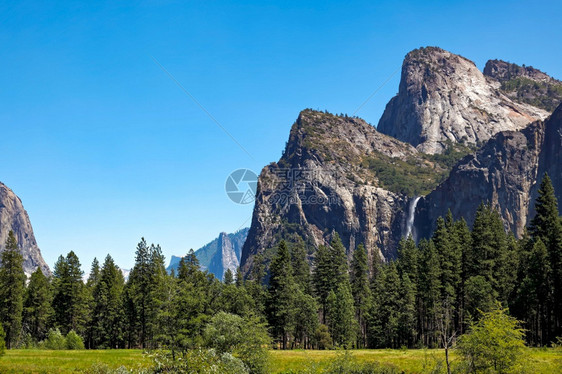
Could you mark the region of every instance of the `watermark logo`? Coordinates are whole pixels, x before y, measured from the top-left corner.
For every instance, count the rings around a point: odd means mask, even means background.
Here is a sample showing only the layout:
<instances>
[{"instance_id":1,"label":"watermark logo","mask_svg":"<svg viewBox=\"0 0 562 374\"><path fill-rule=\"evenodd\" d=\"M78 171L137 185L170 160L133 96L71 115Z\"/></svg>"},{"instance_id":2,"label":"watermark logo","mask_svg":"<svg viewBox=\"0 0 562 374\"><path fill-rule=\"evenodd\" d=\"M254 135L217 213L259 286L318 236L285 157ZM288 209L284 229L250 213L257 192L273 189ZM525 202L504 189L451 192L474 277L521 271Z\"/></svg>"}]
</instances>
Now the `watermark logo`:
<instances>
[{"instance_id":1,"label":"watermark logo","mask_svg":"<svg viewBox=\"0 0 562 374\"><path fill-rule=\"evenodd\" d=\"M252 170L246 169L237 169L230 174L227 179L225 185L225 190L230 200L237 204L247 205L246 204L254 203L257 189L258 176Z\"/></svg>"}]
</instances>

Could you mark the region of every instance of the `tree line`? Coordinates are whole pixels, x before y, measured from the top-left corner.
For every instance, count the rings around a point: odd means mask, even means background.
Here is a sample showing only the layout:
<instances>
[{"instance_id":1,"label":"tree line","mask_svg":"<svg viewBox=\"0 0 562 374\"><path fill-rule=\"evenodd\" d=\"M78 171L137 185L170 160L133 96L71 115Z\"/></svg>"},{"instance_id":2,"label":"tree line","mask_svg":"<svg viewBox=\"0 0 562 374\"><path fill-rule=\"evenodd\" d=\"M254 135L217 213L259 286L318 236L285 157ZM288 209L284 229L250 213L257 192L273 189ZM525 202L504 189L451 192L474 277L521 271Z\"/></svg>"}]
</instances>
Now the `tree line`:
<instances>
[{"instance_id":1,"label":"tree line","mask_svg":"<svg viewBox=\"0 0 562 374\"><path fill-rule=\"evenodd\" d=\"M247 278L227 270L222 281L200 268L197 258L192 250L181 260L177 273L167 273L160 245L149 245L143 238L137 245L134 265L127 281L109 254L101 264L94 258L88 279L84 283L80 262L74 251L58 258L51 277L45 276L39 268L27 281L22 266L23 261L13 231L9 234L0 267L0 319L7 348L34 346L47 339L55 332L80 335L86 348L163 348L182 353L203 346L210 322L217 314L236 315L246 334L260 335L266 327L276 348L328 349L334 347L359 348L450 347L482 313L490 312L498 302L524 324L528 344L539 346L548 345L562 335L562 225L551 180L545 174L535 203L536 213L525 236L519 240L505 230L500 214L489 205L480 205L471 230L464 220L454 220L451 214L439 219L432 237L416 244L411 237L400 241L397 259L383 263L376 255L370 262L363 244L354 249L351 262L337 232L333 235L330 245L318 247L310 267L310 252L303 239L295 235L282 239L269 261L259 254Z\"/></svg>"}]
</instances>

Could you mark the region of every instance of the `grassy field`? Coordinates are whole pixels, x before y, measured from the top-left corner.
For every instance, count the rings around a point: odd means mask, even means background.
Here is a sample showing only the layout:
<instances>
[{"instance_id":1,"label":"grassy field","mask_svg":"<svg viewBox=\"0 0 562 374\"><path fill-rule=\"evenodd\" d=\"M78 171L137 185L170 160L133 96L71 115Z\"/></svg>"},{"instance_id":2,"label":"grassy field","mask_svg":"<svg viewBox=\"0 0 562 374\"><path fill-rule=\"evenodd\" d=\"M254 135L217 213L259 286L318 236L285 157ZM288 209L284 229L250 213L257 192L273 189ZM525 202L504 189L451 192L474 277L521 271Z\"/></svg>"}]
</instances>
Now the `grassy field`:
<instances>
[{"instance_id":1,"label":"grassy field","mask_svg":"<svg viewBox=\"0 0 562 374\"><path fill-rule=\"evenodd\" d=\"M431 371L441 360L444 365L444 351L435 349L417 349L401 350L381 349L379 350L357 350L351 351L352 356L359 362L376 362L385 366L390 366L408 373L421 373ZM334 359L339 353L335 351L309 351L295 350L293 351L271 351L272 357L272 365L275 369L272 373L280 373L292 370L296 372L310 367L322 369L330 365L330 359ZM551 349L531 349L529 362L530 372L543 374L562 373L562 351ZM457 357L454 350L451 354L451 363L454 367Z\"/></svg>"},{"instance_id":2,"label":"grassy field","mask_svg":"<svg viewBox=\"0 0 562 374\"><path fill-rule=\"evenodd\" d=\"M146 367L151 362L139 350L61 351L35 350L10 350L0 360L0 373L76 373L91 369L94 364L104 364L112 368L123 366L130 368ZM376 362L403 370L407 373L420 373L434 367L436 363L444 358L443 350L357 350L350 353L357 360L363 362ZM311 351L296 350L292 351L271 351L272 373L278 373L287 372L291 370L295 373L307 369L324 369L340 353L336 351ZM532 349L530 354L533 373L562 373L562 351L552 349ZM456 360L456 354L452 353L452 363Z\"/></svg>"},{"instance_id":3,"label":"grassy field","mask_svg":"<svg viewBox=\"0 0 562 374\"><path fill-rule=\"evenodd\" d=\"M86 350L72 351L30 350L9 350L4 357L0 357L0 373L79 373L91 368L95 363L101 363L106 365L111 368L116 368L123 366L130 368L136 368L140 366L146 366L151 362L144 357L141 350Z\"/></svg>"}]
</instances>

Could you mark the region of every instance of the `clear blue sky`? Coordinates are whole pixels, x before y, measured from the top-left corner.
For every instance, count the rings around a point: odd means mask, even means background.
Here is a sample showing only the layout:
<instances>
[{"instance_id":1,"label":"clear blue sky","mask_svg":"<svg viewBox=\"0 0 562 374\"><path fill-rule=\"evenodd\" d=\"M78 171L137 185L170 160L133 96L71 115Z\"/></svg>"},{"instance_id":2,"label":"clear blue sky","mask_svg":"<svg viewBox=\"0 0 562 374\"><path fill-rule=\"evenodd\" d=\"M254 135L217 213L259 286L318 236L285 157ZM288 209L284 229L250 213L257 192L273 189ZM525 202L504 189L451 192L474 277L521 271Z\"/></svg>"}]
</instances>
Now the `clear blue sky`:
<instances>
[{"instance_id":1,"label":"clear blue sky","mask_svg":"<svg viewBox=\"0 0 562 374\"><path fill-rule=\"evenodd\" d=\"M86 272L94 256L102 258L109 252L124 269L132 266L136 244L143 235L149 242L160 243L167 257L200 247L222 231L231 232L250 223L252 207L233 204L224 193L224 182L231 171L243 167L259 172L263 166L279 158L292 124L300 110L309 107L350 114L399 67L406 52L421 46L436 45L474 60L481 69L487 59L498 58L534 66L562 78L561 6L556 2L509 1L461 2L449 1L391 2L372 1L237 1L143 1L119 6L116 1L53 2L45 1L2 2L0 6L0 98L1 150L0 179L20 196L30 216L44 258L51 267L60 253L76 251ZM399 73L357 113L375 126L388 100L397 92ZM253 156L249 157L156 65L151 56L164 65Z\"/></svg>"}]
</instances>

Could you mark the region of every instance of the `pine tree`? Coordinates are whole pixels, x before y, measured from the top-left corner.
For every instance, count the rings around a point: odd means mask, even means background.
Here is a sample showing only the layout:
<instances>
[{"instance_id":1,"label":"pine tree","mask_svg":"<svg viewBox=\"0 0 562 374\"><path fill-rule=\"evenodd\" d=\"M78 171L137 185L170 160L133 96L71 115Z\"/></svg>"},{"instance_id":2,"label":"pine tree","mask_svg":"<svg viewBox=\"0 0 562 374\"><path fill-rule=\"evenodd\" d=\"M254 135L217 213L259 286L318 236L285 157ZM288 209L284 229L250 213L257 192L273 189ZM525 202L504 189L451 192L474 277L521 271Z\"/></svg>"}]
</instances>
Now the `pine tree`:
<instances>
[{"instance_id":1,"label":"pine tree","mask_svg":"<svg viewBox=\"0 0 562 374\"><path fill-rule=\"evenodd\" d=\"M85 337L84 342L87 349L93 348L95 344L94 340L95 336L94 337L96 328L93 316L93 312L96 304L94 298L93 294L96 287L99 282L100 274L100 270L99 261L95 257L92 262L92 263L86 284L86 302L88 306L88 322L85 333Z\"/></svg>"},{"instance_id":2,"label":"pine tree","mask_svg":"<svg viewBox=\"0 0 562 374\"><path fill-rule=\"evenodd\" d=\"M335 231L329 247L319 246L316 256L315 263L315 270L313 274L313 281L315 288L315 292L322 308L322 321L325 325L327 317L327 298L330 292L336 290L340 284L349 283L349 269L347 261L346 251L337 232Z\"/></svg>"},{"instance_id":3,"label":"pine tree","mask_svg":"<svg viewBox=\"0 0 562 374\"><path fill-rule=\"evenodd\" d=\"M328 294L333 290L332 274L332 267L330 255L328 248L326 246L320 245L317 251L315 261L315 267L313 275L314 288L320 304L322 312L322 323L326 325L327 305Z\"/></svg>"},{"instance_id":4,"label":"pine tree","mask_svg":"<svg viewBox=\"0 0 562 374\"><path fill-rule=\"evenodd\" d=\"M126 299L128 328L128 347L135 346L137 339L142 349L147 347L149 316L150 281L152 276L150 266L150 252L146 239L142 238L137 246L135 254L135 264L130 273L126 288Z\"/></svg>"},{"instance_id":5,"label":"pine tree","mask_svg":"<svg viewBox=\"0 0 562 374\"><path fill-rule=\"evenodd\" d=\"M346 252L346 249L343 244L338 233L334 231L333 237L330 243L329 250L331 260L332 268L332 273L333 281L336 285L335 288L341 284L349 281L349 269Z\"/></svg>"},{"instance_id":6,"label":"pine tree","mask_svg":"<svg viewBox=\"0 0 562 374\"><path fill-rule=\"evenodd\" d=\"M355 318L354 302L349 282L342 281L335 290L330 291L328 298L328 324L333 341L336 346L347 348L352 348L356 340L357 322Z\"/></svg>"},{"instance_id":7,"label":"pine tree","mask_svg":"<svg viewBox=\"0 0 562 374\"><path fill-rule=\"evenodd\" d=\"M155 324L156 330L155 340L161 346L171 351L174 361L176 352L180 345L178 339L178 312L175 303L178 293L178 280L172 275L165 273L160 275L164 278L158 283L159 287L158 294L162 296L156 302L156 311L157 311Z\"/></svg>"},{"instance_id":8,"label":"pine tree","mask_svg":"<svg viewBox=\"0 0 562 374\"><path fill-rule=\"evenodd\" d=\"M293 277L296 283L305 293L310 294L312 293L312 287L311 280L310 267L307 261L307 252L305 244L301 237L297 235L296 241L291 246L291 264L293 271Z\"/></svg>"},{"instance_id":9,"label":"pine tree","mask_svg":"<svg viewBox=\"0 0 562 374\"><path fill-rule=\"evenodd\" d=\"M93 348L119 348L124 346L124 315L122 307L122 296L124 285L124 279L120 270L115 264L111 256L107 255L99 275L99 280L96 285L93 293L95 304L93 315L94 337L94 344Z\"/></svg>"},{"instance_id":10,"label":"pine tree","mask_svg":"<svg viewBox=\"0 0 562 374\"><path fill-rule=\"evenodd\" d=\"M418 279L420 256L419 251L413 238L410 236L406 239L402 239L399 243L398 249L398 253L399 261L397 265L399 271L401 275L407 275L414 287L418 284Z\"/></svg>"},{"instance_id":11,"label":"pine tree","mask_svg":"<svg viewBox=\"0 0 562 374\"><path fill-rule=\"evenodd\" d=\"M442 286L440 281L441 277L441 272L439 258L432 240L428 241L422 240L419 245L421 259L418 291L422 297L420 323L420 337L424 346L434 346L437 344L436 327L437 316L440 311L441 305Z\"/></svg>"},{"instance_id":12,"label":"pine tree","mask_svg":"<svg viewBox=\"0 0 562 374\"><path fill-rule=\"evenodd\" d=\"M538 196L535 205L536 216L531 220L530 233L535 241L541 240L546 247L550 264L551 274L551 289L552 305L544 312L549 315L547 318L552 320L552 326L548 334L548 339L553 339L562 334L562 225L559 217L558 204L550 177L545 173L538 192Z\"/></svg>"},{"instance_id":13,"label":"pine tree","mask_svg":"<svg viewBox=\"0 0 562 374\"><path fill-rule=\"evenodd\" d=\"M514 277L512 266L502 261L510 256L507 237L502 219L498 211L487 205L482 204L479 208L476 214L472 235L472 243L471 266L470 273L474 276L483 276L487 283L491 286L493 294L493 298L506 302L507 296L499 293L506 289L505 284Z\"/></svg>"},{"instance_id":14,"label":"pine tree","mask_svg":"<svg viewBox=\"0 0 562 374\"><path fill-rule=\"evenodd\" d=\"M357 345L360 349L366 347L367 341L367 327L368 313L370 308L371 296L371 292L369 286L369 280L368 278L369 272L367 260L367 253L362 243L356 249L353 254L351 280L351 288L354 301L354 305L360 333L358 337Z\"/></svg>"},{"instance_id":15,"label":"pine tree","mask_svg":"<svg viewBox=\"0 0 562 374\"><path fill-rule=\"evenodd\" d=\"M465 286L469 276L470 276L468 262L468 257L470 256L472 249L472 234L464 218L455 222L455 228L456 236L459 242L458 244L461 252L461 279L457 293L457 305L458 309L457 314L457 320L456 324L458 327L461 334L465 331L465 307L464 303L466 298L465 295Z\"/></svg>"},{"instance_id":16,"label":"pine tree","mask_svg":"<svg viewBox=\"0 0 562 374\"><path fill-rule=\"evenodd\" d=\"M63 334L67 334L71 329L81 335L86 326L88 315L87 292L86 287L82 280L83 273L81 269L79 260L75 253L71 250L66 257L60 256L55 265L53 283L53 300L54 318L56 327L60 329Z\"/></svg>"},{"instance_id":17,"label":"pine tree","mask_svg":"<svg viewBox=\"0 0 562 374\"><path fill-rule=\"evenodd\" d=\"M182 349L194 348L200 344L201 336L205 323L212 311L208 309L211 297L209 294L211 288L211 283L221 283L213 277L211 281L199 268L199 263L192 250L190 253L180 261L178 276L178 290L175 301L177 318L176 322L178 330L177 338L179 347Z\"/></svg>"},{"instance_id":18,"label":"pine tree","mask_svg":"<svg viewBox=\"0 0 562 374\"><path fill-rule=\"evenodd\" d=\"M412 283L407 273L403 273L400 278L399 302L398 305L399 309L398 336L398 341L400 346L406 346L411 347L414 345L417 334L416 327L416 311L416 288L413 282Z\"/></svg>"},{"instance_id":19,"label":"pine tree","mask_svg":"<svg viewBox=\"0 0 562 374\"><path fill-rule=\"evenodd\" d=\"M6 337L5 338L6 345L9 350L17 342L21 332L22 322L23 300L26 276L23 270L23 258L19 251L17 241L13 231L10 231L5 245L5 250L0 257L1 264L0 269L0 321L3 325Z\"/></svg>"},{"instance_id":20,"label":"pine tree","mask_svg":"<svg viewBox=\"0 0 562 374\"><path fill-rule=\"evenodd\" d=\"M527 338L532 344L541 346L548 342L548 330L549 326L548 313L552 287L551 280L552 268L551 270L549 255L545 245L539 237L535 242L529 241L528 245L532 246L531 252L526 253L524 260L525 266L524 277L518 290L516 309L519 312L529 331Z\"/></svg>"},{"instance_id":21,"label":"pine tree","mask_svg":"<svg viewBox=\"0 0 562 374\"><path fill-rule=\"evenodd\" d=\"M270 264L269 297L268 320L274 332L274 336L280 337L283 349L287 349L290 337L289 333L294 330L296 309L295 296L298 288L293 279L291 260L290 253L284 240L281 240L277 249L277 253Z\"/></svg>"},{"instance_id":22,"label":"pine tree","mask_svg":"<svg viewBox=\"0 0 562 374\"><path fill-rule=\"evenodd\" d=\"M230 285L234 283L234 277L232 271L229 269L227 269L224 274L223 281L225 285Z\"/></svg>"},{"instance_id":23,"label":"pine tree","mask_svg":"<svg viewBox=\"0 0 562 374\"><path fill-rule=\"evenodd\" d=\"M399 341L400 305L400 292L401 288L400 279L395 263L393 262L383 267L382 271L375 284L375 289L373 290L374 300L373 305L374 307L371 313L375 318L372 328L375 333L373 337L376 347L397 348Z\"/></svg>"},{"instance_id":24,"label":"pine tree","mask_svg":"<svg viewBox=\"0 0 562 374\"><path fill-rule=\"evenodd\" d=\"M245 287L255 304L255 310L258 315L265 317L266 313L266 306L268 295L266 288L264 284L265 272L264 259L262 254L257 254L254 259L249 278L245 283Z\"/></svg>"},{"instance_id":25,"label":"pine tree","mask_svg":"<svg viewBox=\"0 0 562 374\"><path fill-rule=\"evenodd\" d=\"M24 319L23 317L24 330L30 334L33 340L37 342L45 339L49 326L49 322L53 315L52 300L53 296L50 281L43 273L39 267L31 276L28 286L25 292L24 303Z\"/></svg>"},{"instance_id":26,"label":"pine tree","mask_svg":"<svg viewBox=\"0 0 562 374\"><path fill-rule=\"evenodd\" d=\"M297 287L297 291L294 299L295 307L295 320L293 334L297 343L299 344L298 347L305 348L310 348L312 345L312 339L318 327L318 306L316 300L313 296L306 293L299 287Z\"/></svg>"}]
</instances>

